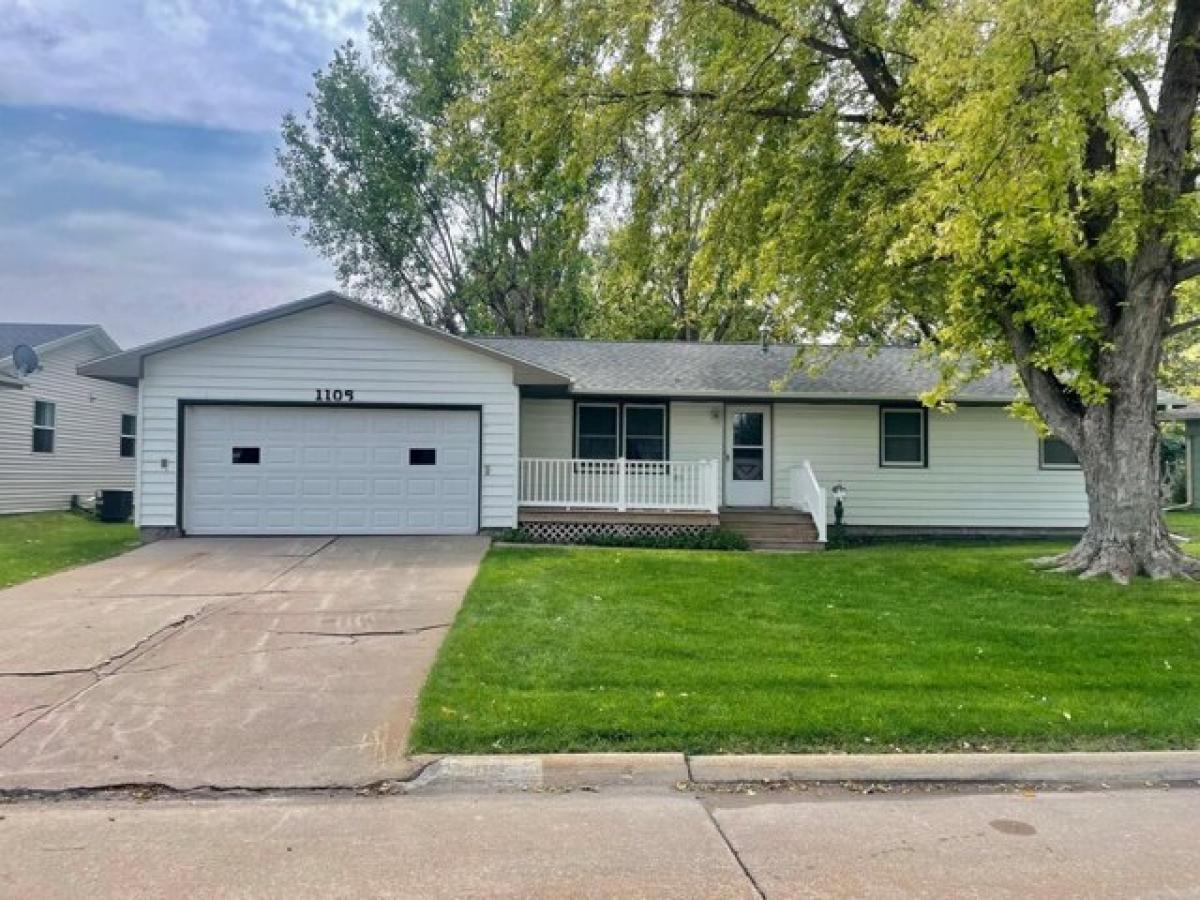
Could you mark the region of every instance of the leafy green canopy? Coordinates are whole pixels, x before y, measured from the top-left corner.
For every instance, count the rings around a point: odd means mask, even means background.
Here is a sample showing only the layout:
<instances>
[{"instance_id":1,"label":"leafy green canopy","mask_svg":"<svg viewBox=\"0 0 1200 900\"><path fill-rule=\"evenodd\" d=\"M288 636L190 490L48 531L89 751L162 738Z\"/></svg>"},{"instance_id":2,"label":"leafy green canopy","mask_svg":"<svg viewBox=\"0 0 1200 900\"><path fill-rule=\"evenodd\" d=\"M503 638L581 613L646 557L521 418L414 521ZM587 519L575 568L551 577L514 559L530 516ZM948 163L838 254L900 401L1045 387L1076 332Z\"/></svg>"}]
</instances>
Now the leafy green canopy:
<instances>
[{"instance_id":1,"label":"leafy green canopy","mask_svg":"<svg viewBox=\"0 0 1200 900\"><path fill-rule=\"evenodd\" d=\"M462 113L491 77L487 61L471 55L480 48L469 40L476 16L486 19L498 35L520 25L524 5L472 0L387 0L372 21L368 55L348 43L316 77L309 113L303 119L289 114L283 124L279 182L268 191L268 202L277 213L291 218L304 239L334 261L340 278L355 290L446 330L577 334L588 312L588 257L581 245L588 225L589 184L528 160L502 159L492 128Z\"/></svg>"},{"instance_id":2,"label":"leafy green canopy","mask_svg":"<svg viewBox=\"0 0 1200 900\"><path fill-rule=\"evenodd\" d=\"M1059 405L1101 403L1115 382L1104 364L1120 334L1124 305L1154 241L1171 250L1164 277L1190 277L1198 227L1193 172L1180 192L1148 147L1155 114L1150 96L1162 76L1173 3L1078 0L864 0L854 5L822 0L545 0L531 4L519 30L483 27L477 38L493 76L485 96L465 98L458 108L484 109L505 160L570 173L602 173L608 256L603 277L633 300L620 316L637 317L651 295L683 286L695 320L714 330L702 311L704 298L722 297L718 315L771 312L780 330L797 337L835 331L849 339L916 337L939 349L951 372L1017 359L1036 382L1054 387ZM1151 326L1170 334L1174 303L1164 312ZM1190 146L1178 164L1193 168Z\"/></svg>"}]
</instances>

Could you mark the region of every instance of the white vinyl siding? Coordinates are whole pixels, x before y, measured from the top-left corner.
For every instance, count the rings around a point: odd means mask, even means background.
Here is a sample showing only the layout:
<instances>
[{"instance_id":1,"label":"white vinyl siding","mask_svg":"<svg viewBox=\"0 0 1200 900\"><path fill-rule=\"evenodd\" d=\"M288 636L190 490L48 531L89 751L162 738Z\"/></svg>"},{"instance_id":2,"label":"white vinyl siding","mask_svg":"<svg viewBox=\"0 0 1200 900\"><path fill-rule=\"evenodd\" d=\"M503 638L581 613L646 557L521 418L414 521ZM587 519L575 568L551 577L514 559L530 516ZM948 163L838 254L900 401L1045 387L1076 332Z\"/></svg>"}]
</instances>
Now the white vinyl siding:
<instances>
[{"instance_id":1,"label":"white vinyl siding","mask_svg":"<svg viewBox=\"0 0 1200 900\"><path fill-rule=\"evenodd\" d=\"M85 500L101 489L132 489L134 481L134 460L119 456L120 415L136 412L137 393L134 388L77 375L76 367L109 352L88 337L42 353L41 369L27 377L25 389L0 389L0 514L69 508L72 494ZM32 445L35 400L55 403L53 453L33 453Z\"/></svg>"},{"instance_id":2,"label":"white vinyl siding","mask_svg":"<svg viewBox=\"0 0 1200 900\"><path fill-rule=\"evenodd\" d=\"M574 403L569 399L554 399L526 398L521 401L521 416L520 455L526 458L572 458L572 419Z\"/></svg>"},{"instance_id":3,"label":"white vinyl siding","mask_svg":"<svg viewBox=\"0 0 1200 900\"><path fill-rule=\"evenodd\" d=\"M839 481L847 487L846 520L849 525L952 527L1083 527L1088 520L1082 473L1077 470L1047 470L1039 468L1038 437L1034 430L1001 407L960 407L955 413L928 413L928 468L888 468L879 466L879 411L875 405L822 405L774 403L775 429L774 504L788 505L790 468L810 459L819 482L826 490Z\"/></svg>"},{"instance_id":4,"label":"white vinyl siding","mask_svg":"<svg viewBox=\"0 0 1200 900\"><path fill-rule=\"evenodd\" d=\"M685 402L670 403L670 455L672 460L687 461L721 460L723 444L723 404L719 402Z\"/></svg>"},{"instance_id":5,"label":"white vinyl siding","mask_svg":"<svg viewBox=\"0 0 1200 900\"><path fill-rule=\"evenodd\" d=\"M139 484L138 525L170 527L177 524L176 496L178 403L181 399L311 403L318 389L354 390L356 404L397 404L447 406L479 406L482 410L481 528L511 527L515 524L519 400L510 365L342 306L321 306L145 358L139 421Z\"/></svg>"}]
</instances>

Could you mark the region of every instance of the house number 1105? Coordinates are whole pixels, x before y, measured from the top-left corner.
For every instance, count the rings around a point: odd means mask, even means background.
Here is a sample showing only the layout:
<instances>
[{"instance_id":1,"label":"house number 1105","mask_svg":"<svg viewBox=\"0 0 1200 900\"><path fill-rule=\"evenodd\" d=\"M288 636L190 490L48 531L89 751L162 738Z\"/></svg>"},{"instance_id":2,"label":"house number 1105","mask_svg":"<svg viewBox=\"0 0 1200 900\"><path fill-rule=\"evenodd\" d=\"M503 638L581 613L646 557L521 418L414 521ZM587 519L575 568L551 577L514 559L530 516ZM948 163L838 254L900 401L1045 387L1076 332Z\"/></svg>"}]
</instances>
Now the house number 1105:
<instances>
[{"instance_id":1,"label":"house number 1105","mask_svg":"<svg viewBox=\"0 0 1200 900\"><path fill-rule=\"evenodd\" d=\"M329 403L354 402L354 391L351 389L342 389L316 388L316 402Z\"/></svg>"}]
</instances>

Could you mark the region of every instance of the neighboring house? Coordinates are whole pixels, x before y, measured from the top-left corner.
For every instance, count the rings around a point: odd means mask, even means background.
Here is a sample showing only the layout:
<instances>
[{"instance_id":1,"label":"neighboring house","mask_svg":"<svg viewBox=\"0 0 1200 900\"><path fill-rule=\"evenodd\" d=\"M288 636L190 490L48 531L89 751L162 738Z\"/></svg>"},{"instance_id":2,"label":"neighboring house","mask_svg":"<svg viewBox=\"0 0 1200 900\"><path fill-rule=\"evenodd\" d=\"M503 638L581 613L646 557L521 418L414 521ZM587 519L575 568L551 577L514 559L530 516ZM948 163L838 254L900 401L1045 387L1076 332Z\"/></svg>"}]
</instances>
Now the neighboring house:
<instances>
[{"instance_id":1,"label":"neighboring house","mask_svg":"<svg viewBox=\"0 0 1200 900\"><path fill-rule=\"evenodd\" d=\"M995 372L957 392L955 413L924 410L916 400L936 379L913 350L838 351L817 347L822 366L811 374L791 371L795 347L734 344L459 338L327 293L82 365L81 373L129 387L140 385L137 521L148 534L467 533L522 525L545 536L571 537L594 529L655 533L727 522L780 545L801 545L822 538L832 514L831 487L845 487L846 525L857 530L1014 532L1079 530L1087 521L1082 474L1065 444L1044 439L1005 408L1015 397L1011 373Z\"/></svg>"},{"instance_id":2,"label":"neighboring house","mask_svg":"<svg viewBox=\"0 0 1200 900\"><path fill-rule=\"evenodd\" d=\"M1186 505L1192 509L1200 509L1200 490L1196 489L1200 482L1200 403L1192 403L1165 411L1161 417L1166 420L1179 421L1183 423L1186 445L1185 475L1186 479Z\"/></svg>"},{"instance_id":3,"label":"neighboring house","mask_svg":"<svg viewBox=\"0 0 1200 900\"><path fill-rule=\"evenodd\" d=\"M0 514L69 508L73 496L87 502L98 489L133 489L136 446L136 390L124 385L101 382L76 374L78 365L113 354L120 349L99 325L87 325L0 323ZM24 343L38 351L41 367L22 379L14 372L11 361L13 349Z\"/></svg>"}]
</instances>

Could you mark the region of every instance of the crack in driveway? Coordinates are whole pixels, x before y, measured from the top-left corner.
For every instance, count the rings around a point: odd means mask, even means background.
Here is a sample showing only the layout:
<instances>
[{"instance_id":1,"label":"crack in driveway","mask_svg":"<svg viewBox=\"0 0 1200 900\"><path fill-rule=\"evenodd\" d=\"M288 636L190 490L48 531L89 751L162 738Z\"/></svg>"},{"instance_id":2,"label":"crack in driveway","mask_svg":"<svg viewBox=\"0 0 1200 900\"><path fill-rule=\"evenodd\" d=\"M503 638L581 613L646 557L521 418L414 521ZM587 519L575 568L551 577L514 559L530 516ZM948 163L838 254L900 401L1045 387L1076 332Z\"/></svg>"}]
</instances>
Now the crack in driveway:
<instances>
[{"instance_id":1,"label":"crack in driveway","mask_svg":"<svg viewBox=\"0 0 1200 900\"><path fill-rule=\"evenodd\" d=\"M338 631L296 630L267 630L270 634L285 635L331 637L357 639L359 638L399 636L406 636L420 634L428 631L449 628L451 623L439 623L436 624L405 629L379 630L369 630L352 632Z\"/></svg>"},{"instance_id":2,"label":"crack in driveway","mask_svg":"<svg viewBox=\"0 0 1200 900\"><path fill-rule=\"evenodd\" d=\"M81 668L76 671L9 673L11 677L24 678L50 677L54 675L91 674L95 680L54 703L48 704L43 711L6 738L0 741L0 751L11 744L32 727L57 710L76 700L108 678L119 673L126 666L153 649L160 647L192 622L255 593L253 591L233 594L198 594L194 596L221 596L221 602L204 604L199 609L179 617L138 640L121 652L110 656L95 666ZM273 576L262 586L264 590L335 542L337 538L332 536L306 554L295 557L295 561ZM19 714L28 714L29 709Z\"/></svg>"}]
</instances>

